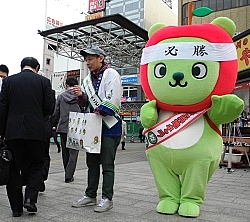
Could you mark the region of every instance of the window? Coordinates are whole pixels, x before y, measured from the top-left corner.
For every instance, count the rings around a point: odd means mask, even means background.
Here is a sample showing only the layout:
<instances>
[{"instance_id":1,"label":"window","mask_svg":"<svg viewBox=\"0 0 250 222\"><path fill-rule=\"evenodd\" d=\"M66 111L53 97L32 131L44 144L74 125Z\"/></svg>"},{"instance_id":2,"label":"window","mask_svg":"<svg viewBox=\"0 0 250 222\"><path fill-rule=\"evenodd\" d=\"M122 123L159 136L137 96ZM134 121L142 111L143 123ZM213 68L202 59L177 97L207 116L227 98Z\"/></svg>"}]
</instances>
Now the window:
<instances>
[{"instance_id":1,"label":"window","mask_svg":"<svg viewBox=\"0 0 250 222\"><path fill-rule=\"evenodd\" d=\"M137 97L137 87L129 86L125 86L127 87L123 87L123 97Z\"/></svg>"},{"instance_id":2,"label":"window","mask_svg":"<svg viewBox=\"0 0 250 222\"><path fill-rule=\"evenodd\" d=\"M57 50L57 46L50 44L48 44L48 50L52 50L56 51Z\"/></svg>"},{"instance_id":3,"label":"window","mask_svg":"<svg viewBox=\"0 0 250 222\"><path fill-rule=\"evenodd\" d=\"M208 0L203 0L202 3L203 8L204 7L208 7Z\"/></svg>"},{"instance_id":4,"label":"window","mask_svg":"<svg viewBox=\"0 0 250 222\"><path fill-rule=\"evenodd\" d=\"M224 9L230 9L232 7L231 4L231 0L224 0Z\"/></svg>"},{"instance_id":5,"label":"window","mask_svg":"<svg viewBox=\"0 0 250 222\"><path fill-rule=\"evenodd\" d=\"M140 18L143 19L144 19L144 11L141 11L140 14Z\"/></svg>"},{"instance_id":6,"label":"window","mask_svg":"<svg viewBox=\"0 0 250 222\"><path fill-rule=\"evenodd\" d=\"M197 8L201 7L201 5L202 1L198 1L196 2L195 3L195 8Z\"/></svg>"},{"instance_id":7,"label":"window","mask_svg":"<svg viewBox=\"0 0 250 222\"><path fill-rule=\"evenodd\" d=\"M46 65L50 65L50 63L51 59L47 58L46 59Z\"/></svg>"},{"instance_id":8,"label":"window","mask_svg":"<svg viewBox=\"0 0 250 222\"><path fill-rule=\"evenodd\" d=\"M239 0L239 6L244 6L248 4L247 1L249 0Z\"/></svg>"},{"instance_id":9,"label":"window","mask_svg":"<svg viewBox=\"0 0 250 222\"><path fill-rule=\"evenodd\" d=\"M216 11L218 9L216 7L217 1L215 0L214 1L210 1L210 5L209 6L212 10ZM219 1L220 1L221 0L219 0ZM232 0L230 0L230 1L231 1Z\"/></svg>"},{"instance_id":10,"label":"window","mask_svg":"<svg viewBox=\"0 0 250 222\"><path fill-rule=\"evenodd\" d=\"M187 17L188 5L189 4L184 4L182 8L182 18L185 19Z\"/></svg>"},{"instance_id":11,"label":"window","mask_svg":"<svg viewBox=\"0 0 250 222\"><path fill-rule=\"evenodd\" d=\"M123 90L123 97L128 97L128 92L130 91L126 90Z\"/></svg>"},{"instance_id":12,"label":"window","mask_svg":"<svg viewBox=\"0 0 250 222\"><path fill-rule=\"evenodd\" d=\"M187 25L188 23L188 18L187 17L183 19L183 25Z\"/></svg>"},{"instance_id":13,"label":"window","mask_svg":"<svg viewBox=\"0 0 250 222\"><path fill-rule=\"evenodd\" d=\"M130 90L129 92L129 96L132 97L137 97L137 88L133 90Z\"/></svg>"},{"instance_id":14,"label":"window","mask_svg":"<svg viewBox=\"0 0 250 222\"><path fill-rule=\"evenodd\" d=\"M223 10L223 1L219 0L221 1L217 1L217 10L220 11L218 10Z\"/></svg>"},{"instance_id":15,"label":"window","mask_svg":"<svg viewBox=\"0 0 250 222\"><path fill-rule=\"evenodd\" d=\"M125 7L125 11L129 11L134 10L139 8L139 2L134 2L136 3L126 4Z\"/></svg>"},{"instance_id":16,"label":"window","mask_svg":"<svg viewBox=\"0 0 250 222\"><path fill-rule=\"evenodd\" d=\"M111 15L112 14L122 13L123 11L123 6L121 6L119 7L111 8L110 13L111 11Z\"/></svg>"},{"instance_id":17,"label":"window","mask_svg":"<svg viewBox=\"0 0 250 222\"><path fill-rule=\"evenodd\" d=\"M239 6L238 1L239 0L235 0L233 1L232 2L232 8L238 7Z\"/></svg>"}]
</instances>

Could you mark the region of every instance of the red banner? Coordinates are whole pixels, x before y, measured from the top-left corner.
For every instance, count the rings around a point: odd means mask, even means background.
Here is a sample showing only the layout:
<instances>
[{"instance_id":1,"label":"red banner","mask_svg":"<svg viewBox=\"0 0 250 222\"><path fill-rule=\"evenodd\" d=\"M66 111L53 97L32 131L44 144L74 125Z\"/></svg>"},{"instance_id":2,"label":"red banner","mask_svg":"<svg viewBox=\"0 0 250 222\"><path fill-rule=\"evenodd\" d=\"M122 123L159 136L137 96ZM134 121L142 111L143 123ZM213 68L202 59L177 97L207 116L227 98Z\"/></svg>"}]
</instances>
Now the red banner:
<instances>
[{"instance_id":1,"label":"red banner","mask_svg":"<svg viewBox=\"0 0 250 222\"><path fill-rule=\"evenodd\" d=\"M91 12L104 10L105 8L105 0L89 0L89 11Z\"/></svg>"}]
</instances>

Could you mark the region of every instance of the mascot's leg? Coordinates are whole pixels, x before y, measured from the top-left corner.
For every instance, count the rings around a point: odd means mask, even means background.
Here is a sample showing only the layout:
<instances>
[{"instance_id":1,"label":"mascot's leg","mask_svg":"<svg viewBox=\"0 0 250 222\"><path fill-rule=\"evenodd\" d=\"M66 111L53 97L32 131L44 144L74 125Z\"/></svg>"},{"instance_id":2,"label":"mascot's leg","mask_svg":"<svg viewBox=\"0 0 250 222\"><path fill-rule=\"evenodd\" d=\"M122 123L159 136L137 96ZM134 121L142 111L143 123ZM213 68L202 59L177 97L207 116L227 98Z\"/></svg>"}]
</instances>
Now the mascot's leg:
<instances>
[{"instance_id":1,"label":"mascot's leg","mask_svg":"<svg viewBox=\"0 0 250 222\"><path fill-rule=\"evenodd\" d=\"M167 214L173 214L177 212L179 207L180 193L180 180L178 175L177 175L169 168L166 165L161 159L157 159L154 157L147 153L147 157L154 177L160 201L157 207L157 212Z\"/></svg>"},{"instance_id":2,"label":"mascot's leg","mask_svg":"<svg viewBox=\"0 0 250 222\"><path fill-rule=\"evenodd\" d=\"M182 180L182 192L180 202L180 206L178 211L179 215L187 217L195 217L199 216L200 210L200 206L204 200L206 189L207 183L218 166L219 162L218 160L211 162L203 162L199 164L196 164L188 168L183 172L181 182Z\"/></svg>"}]
</instances>

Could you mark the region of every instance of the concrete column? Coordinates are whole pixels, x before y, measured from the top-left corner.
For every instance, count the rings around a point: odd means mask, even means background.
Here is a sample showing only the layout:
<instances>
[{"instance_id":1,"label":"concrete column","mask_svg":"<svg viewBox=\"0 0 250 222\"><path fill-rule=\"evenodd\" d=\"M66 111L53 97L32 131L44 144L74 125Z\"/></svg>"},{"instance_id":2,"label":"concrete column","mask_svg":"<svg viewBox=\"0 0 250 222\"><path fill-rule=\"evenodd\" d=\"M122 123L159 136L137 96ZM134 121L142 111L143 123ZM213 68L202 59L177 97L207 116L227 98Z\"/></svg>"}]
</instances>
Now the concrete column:
<instances>
[{"instance_id":1,"label":"concrete column","mask_svg":"<svg viewBox=\"0 0 250 222\"><path fill-rule=\"evenodd\" d=\"M86 62L81 62L80 69L80 75L81 85L83 80L83 79L87 77L88 73L88 69L86 65Z\"/></svg>"}]
</instances>

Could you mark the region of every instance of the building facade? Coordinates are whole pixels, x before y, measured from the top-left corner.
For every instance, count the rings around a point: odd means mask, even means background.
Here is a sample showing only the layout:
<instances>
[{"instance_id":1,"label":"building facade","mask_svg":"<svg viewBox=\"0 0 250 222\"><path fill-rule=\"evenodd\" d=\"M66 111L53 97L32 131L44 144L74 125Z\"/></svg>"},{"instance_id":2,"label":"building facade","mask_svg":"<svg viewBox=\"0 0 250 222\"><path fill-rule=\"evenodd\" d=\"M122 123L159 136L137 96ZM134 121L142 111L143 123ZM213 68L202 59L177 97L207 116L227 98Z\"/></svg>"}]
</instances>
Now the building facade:
<instances>
[{"instance_id":1,"label":"building facade","mask_svg":"<svg viewBox=\"0 0 250 222\"><path fill-rule=\"evenodd\" d=\"M175 14L171 7L172 0L115 0L105 1L89 0L89 12L90 14L85 17L86 20L94 19L103 15L107 15L120 14L147 31L154 23L161 22L166 23L166 25L177 25L178 21L177 14ZM138 102L145 101L145 97L141 86L139 72L139 67L132 67L128 65L121 68L113 67L119 72L121 76L123 88L123 93L122 102ZM59 63L64 64L68 63L68 60L64 62L59 61L55 52L57 51L56 46L48 41L46 41L44 45L43 71L47 77L52 79L52 83L59 87L61 91L64 79L60 77L69 71L68 66L61 70L56 70L56 64ZM64 26L64 17L58 17L52 13L47 13L47 17L46 30L60 25L62 23L56 20L61 19ZM83 62L80 68L82 73L87 70ZM105 3L105 9L100 9L96 8L101 1L103 7ZM137 109L138 113L139 109Z\"/></svg>"},{"instance_id":2,"label":"building facade","mask_svg":"<svg viewBox=\"0 0 250 222\"><path fill-rule=\"evenodd\" d=\"M193 24L196 24L209 23L214 19L222 16L227 17L231 19L235 22L236 26L236 34L238 34L245 31L245 30L250 29L250 0L200 0L196 1L188 0L179 0L178 15L178 24L181 25L187 25L188 23L188 3L190 2L194 2L194 10L195 8L204 7L208 7L215 11L214 12L204 17L193 17Z\"/></svg>"},{"instance_id":3,"label":"building facade","mask_svg":"<svg viewBox=\"0 0 250 222\"><path fill-rule=\"evenodd\" d=\"M113 0L109 1L106 1L106 9L105 14L108 15L116 14L120 14L141 27L146 30L148 30L154 24L158 22L162 22L168 25L178 25L177 16L171 8L171 1L155 0ZM116 70L122 75L123 91L123 102L130 101L141 101L145 100L144 94L143 94L140 82L139 73L139 67L129 67Z\"/></svg>"},{"instance_id":4,"label":"building facade","mask_svg":"<svg viewBox=\"0 0 250 222\"><path fill-rule=\"evenodd\" d=\"M179 0L178 9L178 25L188 25L188 2L194 2L194 9L201 7L207 7L211 8L214 12L204 17L197 17L193 16L192 23L195 24L210 23L214 19L218 17L227 17L233 20L236 26L236 32L233 38L236 48L238 59L238 75L236 85L233 93L235 94L244 100L245 107L244 108L244 115L250 120L250 22L250 0L200 0L196 1L188 0ZM249 122L250 127L250 121Z\"/></svg>"},{"instance_id":5,"label":"building facade","mask_svg":"<svg viewBox=\"0 0 250 222\"><path fill-rule=\"evenodd\" d=\"M112 0L106 4L106 15L110 15L119 13L120 14L132 21L141 27L147 30L156 22L161 22L165 23L169 25L177 25L178 21L177 20L177 16L170 7L171 7L171 1L155 0Z\"/></svg>"}]
</instances>

